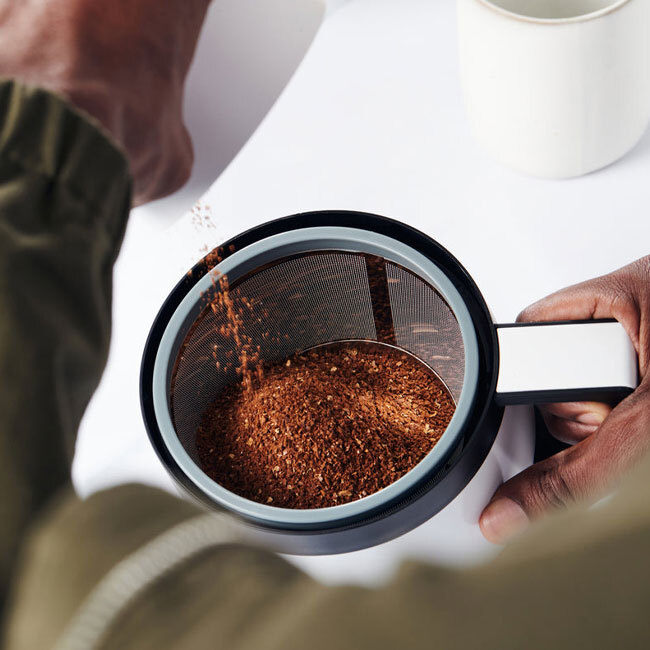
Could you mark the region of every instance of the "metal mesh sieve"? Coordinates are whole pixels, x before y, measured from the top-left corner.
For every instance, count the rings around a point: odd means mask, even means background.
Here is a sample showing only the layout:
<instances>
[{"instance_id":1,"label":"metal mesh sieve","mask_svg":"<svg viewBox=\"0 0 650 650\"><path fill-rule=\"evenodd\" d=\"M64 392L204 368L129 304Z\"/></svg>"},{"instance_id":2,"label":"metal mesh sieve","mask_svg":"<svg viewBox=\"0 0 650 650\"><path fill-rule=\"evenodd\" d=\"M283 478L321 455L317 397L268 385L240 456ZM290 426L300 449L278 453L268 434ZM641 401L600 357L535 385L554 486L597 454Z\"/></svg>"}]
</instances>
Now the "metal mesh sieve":
<instances>
[{"instance_id":1,"label":"metal mesh sieve","mask_svg":"<svg viewBox=\"0 0 650 650\"><path fill-rule=\"evenodd\" d=\"M239 338L250 342L263 362L277 361L309 348L331 342L349 340L377 341L396 346L414 355L431 368L445 383L457 402L462 391L465 371L465 353L461 328L450 306L436 289L411 271L380 256L346 251L329 250L295 254L272 261L230 280L229 295L239 315ZM197 462L195 435L201 415L224 387L240 379L236 369L241 365L241 348L235 341L226 308L210 306L210 290L203 298L198 314L183 335L169 382L169 404L176 434L185 451Z\"/></svg>"}]
</instances>

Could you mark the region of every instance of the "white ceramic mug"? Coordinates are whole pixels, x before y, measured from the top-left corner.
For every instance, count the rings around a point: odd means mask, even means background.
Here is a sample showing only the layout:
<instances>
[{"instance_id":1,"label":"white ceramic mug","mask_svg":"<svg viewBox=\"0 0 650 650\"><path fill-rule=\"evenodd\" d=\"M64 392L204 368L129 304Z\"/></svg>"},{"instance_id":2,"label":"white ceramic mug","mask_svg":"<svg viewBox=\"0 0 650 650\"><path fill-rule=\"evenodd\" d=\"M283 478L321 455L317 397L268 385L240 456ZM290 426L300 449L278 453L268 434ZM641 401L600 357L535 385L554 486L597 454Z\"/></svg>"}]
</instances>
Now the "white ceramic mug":
<instances>
[{"instance_id":1,"label":"white ceramic mug","mask_svg":"<svg viewBox=\"0 0 650 650\"><path fill-rule=\"evenodd\" d=\"M517 170L540 177L565 178L582 175L610 164L634 147L646 129L650 116L650 0L458 0L459 40L461 75L468 115L475 135L497 160Z\"/></svg>"}]
</instances>

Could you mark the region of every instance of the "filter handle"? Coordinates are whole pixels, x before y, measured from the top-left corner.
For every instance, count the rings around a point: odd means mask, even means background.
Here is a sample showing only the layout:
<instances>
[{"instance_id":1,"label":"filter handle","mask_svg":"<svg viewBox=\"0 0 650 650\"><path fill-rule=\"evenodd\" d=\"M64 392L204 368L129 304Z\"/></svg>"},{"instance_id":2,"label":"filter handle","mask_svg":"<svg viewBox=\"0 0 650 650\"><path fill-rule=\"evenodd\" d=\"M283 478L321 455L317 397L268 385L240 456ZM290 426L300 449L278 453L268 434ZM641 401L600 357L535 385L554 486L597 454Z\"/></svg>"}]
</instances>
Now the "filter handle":
<instances>
[{"instance_id":1,"label":"filter handle","mask_svg":"<svg viewBox=\"0 0 650 650\"><path fill-rule=\"evenodd\" d=\"M599 401L618 403L638 386L638 363L635 349L622 325L613 319L600 320L496 325L499 351L499 370L495 400L502 405L578 401Z\"/></svg>"}]
</instances>

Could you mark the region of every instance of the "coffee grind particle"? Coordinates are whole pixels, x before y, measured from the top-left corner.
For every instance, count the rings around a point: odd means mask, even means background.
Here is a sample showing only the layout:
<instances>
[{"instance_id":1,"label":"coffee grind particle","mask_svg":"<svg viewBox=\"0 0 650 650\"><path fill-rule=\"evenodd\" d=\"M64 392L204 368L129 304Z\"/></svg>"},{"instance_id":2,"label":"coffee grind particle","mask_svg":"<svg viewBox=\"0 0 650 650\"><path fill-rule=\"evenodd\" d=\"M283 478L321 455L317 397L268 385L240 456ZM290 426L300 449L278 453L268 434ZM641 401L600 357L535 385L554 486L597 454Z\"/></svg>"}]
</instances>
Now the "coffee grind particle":
<instances>
[{"instance_id":1,"label":"coffee grind particle","mask_svg":"<svg viewBox=\"0 0 650 650\"><path fill-rule=\"evenodd\" d=\"M315 348L280 363L267 366L248 387L241 383L228 386L202 415L196 441L201 467L211 478L232 492L259 503L294 509L310 509L339 505L368 496L396 481L420 462L433 447L447 428L455 409L453 399L439 378L414 357L391 347L374 343L339 343Z\"/></svg>"}]
</instances>

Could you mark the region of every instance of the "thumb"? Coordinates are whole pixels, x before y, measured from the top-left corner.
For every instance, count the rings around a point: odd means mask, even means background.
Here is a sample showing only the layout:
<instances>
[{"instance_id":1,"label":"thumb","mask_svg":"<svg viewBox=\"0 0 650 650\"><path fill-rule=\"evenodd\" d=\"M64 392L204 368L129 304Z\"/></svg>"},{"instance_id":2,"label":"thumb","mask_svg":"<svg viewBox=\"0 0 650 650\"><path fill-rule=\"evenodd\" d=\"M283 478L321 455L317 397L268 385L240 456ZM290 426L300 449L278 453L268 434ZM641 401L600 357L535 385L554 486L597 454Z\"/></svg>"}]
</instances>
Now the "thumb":
<instances>
[{"instance_id":1,"label":"thumb","mask_svg":"<svg viewBox=\"0 0 650 650\"><path fill-rule=\"evenodd\" d=\"M617 406L594 433L577 444L528 468L502 485L496 492L481 516L479 523L484 537L493 543L501 543L525 529L529 523L548 511L578 500L594 500L601 496L635 461L640 459L650 446L650 383L646 379L633 394Z\"/></svg>"}]
</instances>

